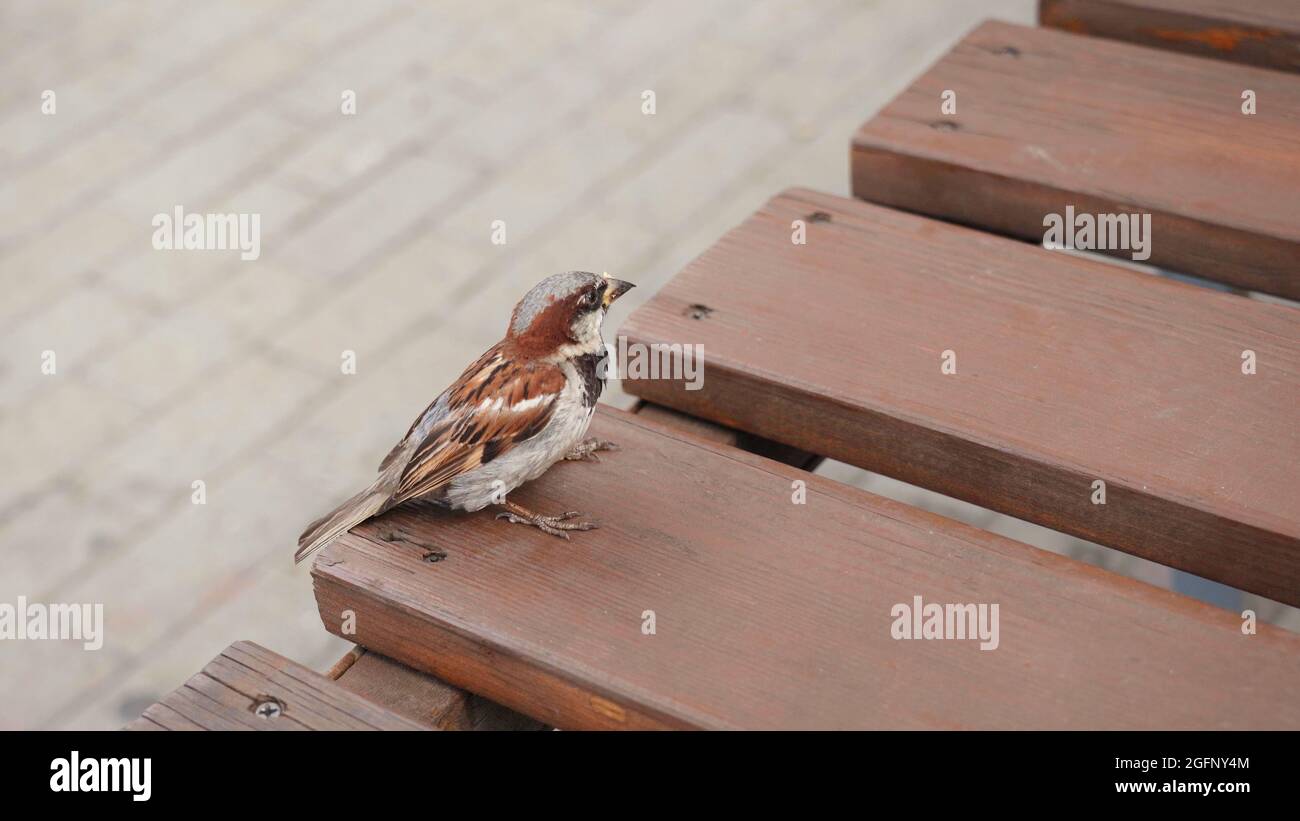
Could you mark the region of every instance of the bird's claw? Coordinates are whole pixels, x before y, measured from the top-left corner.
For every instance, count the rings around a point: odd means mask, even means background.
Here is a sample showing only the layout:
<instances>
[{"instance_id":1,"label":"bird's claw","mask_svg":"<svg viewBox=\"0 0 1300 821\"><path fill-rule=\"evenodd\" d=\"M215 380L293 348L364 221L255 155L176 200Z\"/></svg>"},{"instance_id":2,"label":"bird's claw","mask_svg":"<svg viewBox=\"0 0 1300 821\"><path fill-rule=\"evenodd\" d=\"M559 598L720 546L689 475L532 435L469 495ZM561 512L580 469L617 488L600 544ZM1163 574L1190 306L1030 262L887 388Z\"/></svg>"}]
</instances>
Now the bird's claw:
<instances>
[{"instance_id":1,"label":"bird's claw","mask_svg":"<svg viewBox=\"0 0 1300 821\"><path fill-rule=\"evenodd\" d=\"M507 511L496 514L496 518L536 527L543 532L568 540L570 538L567 531L584 531L598 528L597 524L590 522L572 522L566 521L581 514L577 511L568 511L557 515L549 516L537 514L526 516Z\"/></svg>"},{"instance_id":2,"label":"bird's claw","mask_svg":"<svg viewBox=\"0 0 1300 821\"><path fill-rule=\"evenodd\" d=\"M595 455L597 451L617 451L621 448L614 442L592 438L577 445L570 453L566 454L564 458L571 461L587 461L600 462L599 457Z\"/></svg>"}]
</instances>

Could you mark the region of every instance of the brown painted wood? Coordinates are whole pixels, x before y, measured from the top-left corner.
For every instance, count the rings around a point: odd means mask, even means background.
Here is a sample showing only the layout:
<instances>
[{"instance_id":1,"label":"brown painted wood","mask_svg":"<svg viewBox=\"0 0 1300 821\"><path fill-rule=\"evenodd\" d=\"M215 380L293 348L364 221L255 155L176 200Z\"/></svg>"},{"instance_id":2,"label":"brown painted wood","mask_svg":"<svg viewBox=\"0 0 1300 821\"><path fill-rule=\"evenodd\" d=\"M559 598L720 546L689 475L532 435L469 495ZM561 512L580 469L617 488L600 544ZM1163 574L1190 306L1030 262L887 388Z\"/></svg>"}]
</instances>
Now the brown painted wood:
<instances>
[{"instance_id":1,"label":"brown painted wood","mask_svg":"<svg viewBox=\"0 0 1300 821\"><path fill-rule=\"evenodd\" d=\"M562 728L1165 727L1299 727L1300 638L1266 626L1246 637L1236 615L736 449L715 445L630 414L601 407L591 432L624 446L598 463L560 463L511 499L542 512L580 508L602 525L566 541L494 519L490 511L455 515L424 506L404 506L364 524L322 551L312 570L320 616L329 631L339 632L344 611L355 613L355 641L395 659ZM970 641L908 641L891 639L892 607L918 596L935 603L999 603L1000 647L986 652ZM807 504L792 504L793 481L806 481ZM655 612L655 634L641 632L646 610Z\"/></svg>"},{"instance_id":2,"label":"brown painted wood","mask_svg":"<svg viewBox=\"0 0 1300 821\"><path fill-rule=\"evenodd\" d=\"M1292 0L1040 0L1040 21L1042 25L1164 49L1280 70L1300 71L1300 4Z\"/></svg>"},{"instance_id":3,"label":"brown painted wood","mask_svg":"<svg viewBox=\"0 0 1300 821\"><path fill-rule=\"evenodd\" d=\"M630 343L704 344L703 389L689 392L677 381L624 380L623 389L644 399L907 481L1297 606L1300 596L1300 311L1183 284L853 200L796 189L779 196L689 265L621 328ZM791 244L791 223L807 220L807 245ZM1242 350L1255 350L1258 373L1242 374ZM1092 504L1093 481L1106 482L1106 505ZM941 373L943 351L956 354L957 374ZM702 320L688 305L712 308Z\"/></svg>"},{"instance_id":4,"label":"brown painted wood","mask_svg":"<svg viewBox=\"0 0 1300 821\"><path fill-rule=\"evenodd\" d=\"M473 726L469 711L469 694L427 675L357 646L348 653L336 667L346 664L346 668L332 678L346 689L395 713L432 729L451 730L471 730Z\"/></svg>"},{"instance_id":5,"label":"brown painted wood","mask_svg":"<svg viewBox=\"0 0 1300 821\"><path fill-rule=\"evenodd\" d=\"M290 660L250 642L237 642L229 647L181 687L147 709L142 716L124 729L133 730L418 730L426 727L389 711L353 693L333 681ZM258 704L274 699L282 707L279 715L264 717L253 712Z\"/></svg>"},{"instance_id":6,"label":"brown painted wood","mask_svg":"<svg viewBox=\"0 0 1300 821\"><path fill-rule=\"evenodd\" d=\"M468 731L499 730L544 730L544 725L487 700L445 683L434 677L364 648L355 646L336 664L329 677L348 690L397 714L417 722L431 729Z\"/></svg>"},{"instance_id":7,"label":"brown painted wood","mask_svg":"<svg viewBox=\"0 0 1300 821\"><path fill-rule=\"evenodd\" d=\"M1045 215L1067 213L1149 213L1151 217L1151 264L1259 291L1300 299L1300 79L1288 74L1202 59L1058 31L991 22L981 25L855 134L852 153L853 194L863 199L1043 243ZM941 115L940 104L944 90L956 92L956 115ZM1243 89L1257 92L1257 114L1241 114Z\"/></svg>"}]
</instances>

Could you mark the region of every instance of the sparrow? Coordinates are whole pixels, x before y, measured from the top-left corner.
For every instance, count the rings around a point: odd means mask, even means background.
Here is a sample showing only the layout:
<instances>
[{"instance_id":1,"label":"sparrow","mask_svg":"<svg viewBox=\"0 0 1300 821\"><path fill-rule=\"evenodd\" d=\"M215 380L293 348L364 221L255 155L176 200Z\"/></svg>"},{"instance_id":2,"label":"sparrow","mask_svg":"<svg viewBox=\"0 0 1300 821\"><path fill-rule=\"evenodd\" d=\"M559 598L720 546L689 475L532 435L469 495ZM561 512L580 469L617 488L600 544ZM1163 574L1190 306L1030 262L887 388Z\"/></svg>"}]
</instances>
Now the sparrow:
<instances>
[{"instance_id":1,"label":"sparrow","mask_svg":"<svg viewBox=\"0 0 1300 821\"><path fill-rule=\"evenodd\" d=\"M505 508L496 518L535 527L551 535L569 539L568 532L596 528L593 522L573 521L578 511L543 516L505 499L505 494L540 475L560 460L598 460L597 451L618 449L613 443L584 438L604 384L606 349L600 328L610 305L634 286L604 274L573 271L550 276L532 288L515 306L504 338L485 352L425 409L379 465L377 480L330 513L309 525L299 538L295 564L360 523L411 499L424 499L448 510L474 512L493 504Z\"/></svg>"}]
</instances>

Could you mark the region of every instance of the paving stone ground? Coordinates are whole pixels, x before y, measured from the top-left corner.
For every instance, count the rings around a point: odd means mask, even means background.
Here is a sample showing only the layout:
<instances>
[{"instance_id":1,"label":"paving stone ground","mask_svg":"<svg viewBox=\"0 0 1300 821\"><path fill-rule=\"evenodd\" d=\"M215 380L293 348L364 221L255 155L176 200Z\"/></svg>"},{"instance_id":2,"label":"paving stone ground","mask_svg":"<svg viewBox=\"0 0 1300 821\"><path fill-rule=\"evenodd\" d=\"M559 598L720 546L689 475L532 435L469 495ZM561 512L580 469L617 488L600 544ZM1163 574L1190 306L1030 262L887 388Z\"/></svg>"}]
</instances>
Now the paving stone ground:
<instances>
[{"instance_id":1,"label":"paving stone ground","mask_svg":"<svg viewBox=\"0 0 1300 821\"><path fill-rule=\"evenodd\" d=\"M890 2L866 0L649 0L436 3L275 0L110 3L33 0L0 5L0 444L0 600L103 602L107 640L95 653L66 642L4 642L0 647L0 728L117 728L236 639L252 640L321 669L346 647L319 627L307 572L289 560L301 526L366 479L411 418L475 356L499 337L514 301L543 275L572 268L607 271L638 283L615 323L717 237L783 187L798 184L845 195L850 132L983 17L1032 23L1034 0ZM181 205L188 212L260 213L261 258L242 262L236 252L153 250L151 218ZM1167 571L837 464L823 472L1156 581L1167 582ZM491 243L491 221L506 221L506 245ZM339 112L344 89L356 92L356 115ZM356 352L356 375L341 373L343 351ZM41 113L43 91L55 91L55 114ZM646 89L656 92L654 116L641 113ZM55 374L41 372L45 351L55 352ZM195 481L203 482L207 504L192 504Z\"/></svg>"}]
</instances>

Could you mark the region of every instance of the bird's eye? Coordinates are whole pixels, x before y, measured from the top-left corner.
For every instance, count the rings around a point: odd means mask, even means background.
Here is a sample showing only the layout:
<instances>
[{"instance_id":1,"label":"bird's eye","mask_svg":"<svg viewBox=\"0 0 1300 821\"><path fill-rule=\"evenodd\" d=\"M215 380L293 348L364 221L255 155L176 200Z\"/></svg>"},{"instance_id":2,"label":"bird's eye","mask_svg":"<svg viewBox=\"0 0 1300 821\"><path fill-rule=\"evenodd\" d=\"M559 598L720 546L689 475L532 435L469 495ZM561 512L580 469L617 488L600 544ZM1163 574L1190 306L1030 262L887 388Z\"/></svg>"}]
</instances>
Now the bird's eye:
<instances>
[{"instance_id":1,"label":"bird's eye","mask_svg":"<svg viewBox=\"0 0 1300 821\"><path fill-rule=\"evenodd\" d=\"M593 291L587 291L580 300L583 306L593 306L597 300L597 294Z\"/></svg>"}]
</instances>

